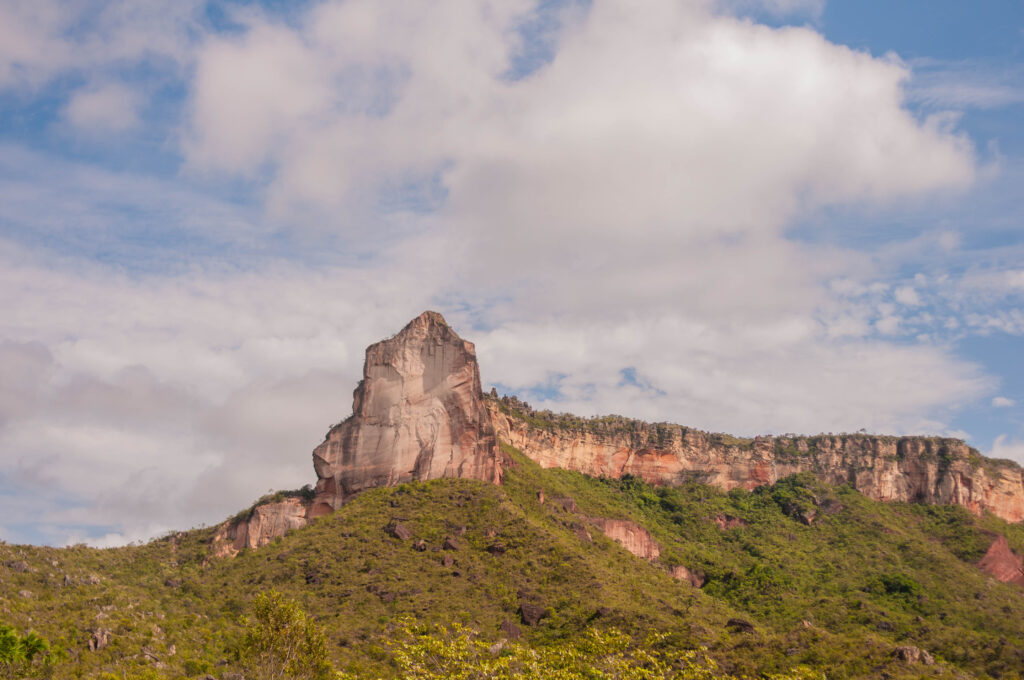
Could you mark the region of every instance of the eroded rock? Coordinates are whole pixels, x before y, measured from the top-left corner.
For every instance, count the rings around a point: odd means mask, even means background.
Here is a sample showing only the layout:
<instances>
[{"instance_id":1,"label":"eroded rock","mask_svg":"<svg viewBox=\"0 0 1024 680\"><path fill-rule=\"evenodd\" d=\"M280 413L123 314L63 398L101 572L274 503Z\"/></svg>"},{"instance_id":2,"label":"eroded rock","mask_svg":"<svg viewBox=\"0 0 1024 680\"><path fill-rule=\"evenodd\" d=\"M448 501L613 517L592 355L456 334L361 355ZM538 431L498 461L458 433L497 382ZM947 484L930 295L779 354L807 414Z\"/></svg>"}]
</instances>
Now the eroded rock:
<instances>
[{"instance_id":1,"label":"eroded rock","mask_svg":"<svg viewBox=\"0 0 1024 680\"><path fill-rule=\"evenodd\" d=\"M897 647L892 654L897 658L907 663L920 663L926 665L931 665L935 663L933 656L928 652L915 646L908 645Z\"/></svg>"},{"instance_id":2,"label":"eroded rock","mask_svg":"<svg viewBox=\"0 0 1024 680\"><path fill-rule=\"evenodd\" d=\"M831 485L848 483L873 500L962 505L977 515L986 510L1009 522L1024 521L1024 469L1010 462L984 459L960 440L946 438L878 436L867 434L763 437L741 440L677 425L653 424L630 421L626 427L602 429L581 419L550 427L534 427L528 419L515 415L524 405L500 399L486 400L498 436L541 465L578 471L596 477L637 476L652 484L674 484L693 479L727 490L738 487L750 490L797 473L810 472ZM840 505L821 506L825 514L842 510Z\"/></svg>"},{"instance_id":3,"label":"eroded rock","mask_svg":"<svg viewBox=\"0 0 1024 680\"><path fill-rule=\"evenodd\" d=\"M703 574L697 572L693 572L683 565L676 565L670 569L670 575L676 579L688 582L694 587L699 588L703 586L705 582L705 578Z\"/></svg>"},{"instance_id":4,"label":"eroded rock","mask_svg":"<svg viewBox=\"0 0 1024 680\"><path fill-rule=\"evenodd\" d=\"M660 554L660 548L646 529L629 520L597 518L591 518L592 523L610 538L617 542L630 552L637 556L650 561L657 559Z\"/></svg>"},{"instance_id":5,"label":"eroded rock","mask_svg":"<svg viewBox=\"0 0 1024 680\"><path fill-rule=\"evenodd\" d=\"M364 489L445 477L473 478L498 483L502 475L495 431L482 397L479 370L473 344L460 338L437 312L424 312L395 336L367 348L363 379L354 392L353 415L330 430L325 441L312 452L318 480L311 516L323 515L339 507L345 500Z\"/></svg>"},{"instance_id":6,"label":"eroded rock","mask_svg":"<svg viewBox=\"0 0 1024 680\"><path fill-rule=\"evenodd\" d=\"M978 564L978 568L1004 583L1010 583L1024 587L1024 559L1011 550L1005 537L1000 534L990 545L986 553Z\"/></svg>"},{"instance_id":7,"label":"eroded rock","mask_svg":"<svg viewBox=\"0 0 1024 680\"><path fill-rule=\"evenodd\" d=\"M536 604L522 603L520 606L519 613L523 623L530 626L535 626L539 624L542 619L546 617L546 611L544 607Z\"/></svg>"}]
</instances>

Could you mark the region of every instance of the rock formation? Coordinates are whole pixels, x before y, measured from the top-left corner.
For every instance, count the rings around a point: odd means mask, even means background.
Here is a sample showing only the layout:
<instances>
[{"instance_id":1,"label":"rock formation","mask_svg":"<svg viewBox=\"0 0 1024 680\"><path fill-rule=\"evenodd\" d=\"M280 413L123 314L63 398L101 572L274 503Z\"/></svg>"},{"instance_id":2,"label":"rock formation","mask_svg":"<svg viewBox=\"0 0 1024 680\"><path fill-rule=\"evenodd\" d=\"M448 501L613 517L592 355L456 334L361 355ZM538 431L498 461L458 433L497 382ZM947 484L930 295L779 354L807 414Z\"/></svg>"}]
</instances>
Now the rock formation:
<instances>
[{"instance_id":1,"label":"rock formation","mask_svg":"<svg viewBox=\"0 0 1024 680\"><path fill-rule=\"evenodd\" d=\"M311 517L337 509L349 497L365 489L444 477L472 478L497 483L501 477L500 458L494 429L483 401L479 371L473 344L460 338L439 314L427 311L412 321L397 335L367 348L364 375L354 394L353 415L330 430L325 441L313 451L314 467L319 479Z\"/></svg>"},{"instance_id":2,"label":"rock formation","mask_svg":"<svg viewBox=\"0 0 1024 680\"><path fill-rule=\"evenodd\" d=\"M301 498L291 497L281 501L255 506L247 516L236 521L229 521L219 527L213 538L214 555L219 557L233 556L244 548L255 549L267 544L276 537L285 535L289 530L305 526L309 504Z\"/></svg>"},{"instance_id":3,"label":"rock formation","mask_svg":"<svg viewBox=\"0 0 1024 680\"><path fill-rule=\"evenodd\" d=\"M978 564L979 568L1003 583L1010 583L1024 587L1024 559L1012 551L1005 536L1000 535L992 543L983 557Z\"/></svg>"},{"instance_id":4,"label":"rock formation","mask_svg":"<svg viewBox=\"0 0 1024 680\"><path fill-rule=\"evenodd\" d=\"M984 458L960 440L929 437L901 437L861 435L839 435L764 437L744 440L673 425L644 423L620 419L612 424L566 417L565 422L544 421L545 414L536 414L516 400L490 398L487 403L499 438L511 444L543 467L560 467L595 476L620 477L629 473L656 484L672 484L695 479L727 490L738 486L750 489L807 470L831 484L847 483L874 500L962 505L978 515L987 510L1010 522L1024 521L1024 472L1016 464Z\"/></svg>"},{"instance_id":5,"label":"rock formation","mask_svg":"<svg viewBox=\"0 0 1024 680\"><path fill-rule=\"evenodd\" d=\"M635 475L657 485L695 480L729 489L739 486L749 489L807 470L832 484L848 483L872 499L961 505L978 514L986 510L1013 523L1024 520L1024 474L1018 465L984 458L957 439L855 435L739 439L674 425L648 424L619 418L593 421L570 417L547 421L516 399L484 398L474 346L458 336L438 313L427 311L417 317L396 335L367 348L363 377L354 392L353 415L331 429L312 457L318 479L313 502L297 496L257 506L246 516L219 526L214 539L216 554L231 555L244 548L256 548L317 516L332 512L357 493L370 488L445 477L471 478L496 483L502 479L502 458L497 444L499 437L544 467L559 467L597 476ZM645 559L657 558L657 544L636 531L613 523L599 528Z\"/></svg>"},{"instance_id":6,"label":"rock formation","mask_svg":"<svg viewBox=\"0 0 1024 680\"><path fill-rule=\"evenodd\" d=\"M233 555L243 548L257 548L292 529L304 526L309 519L329 513L360 491L370 488L445 477L473 478L496 483L501 479L501 460L492 421L484 404L474 346L457 335L439 313L427 311L414 319L398 335L370 346L366 351L364 376L354 392L353 415L331 429L326 438L313 452L313 461L318 480L313 502L296 497L256 506L248 516L220 525L214 537L214 552L218 555Z\"/></svg>"},{"instance_id":7,"label":"rock formation","mask_svg":"<svg viewBox=\"0 0 1024 680\"><path fill-rule=\"evenodd\" d=\"M652 561L658 558L660 554L660 548L646 529L629 520L623 520L599 518L591 518L590 522L602 531L605 535L614 540L631 553L646 560Z\"/></svg>"}]
</instances>

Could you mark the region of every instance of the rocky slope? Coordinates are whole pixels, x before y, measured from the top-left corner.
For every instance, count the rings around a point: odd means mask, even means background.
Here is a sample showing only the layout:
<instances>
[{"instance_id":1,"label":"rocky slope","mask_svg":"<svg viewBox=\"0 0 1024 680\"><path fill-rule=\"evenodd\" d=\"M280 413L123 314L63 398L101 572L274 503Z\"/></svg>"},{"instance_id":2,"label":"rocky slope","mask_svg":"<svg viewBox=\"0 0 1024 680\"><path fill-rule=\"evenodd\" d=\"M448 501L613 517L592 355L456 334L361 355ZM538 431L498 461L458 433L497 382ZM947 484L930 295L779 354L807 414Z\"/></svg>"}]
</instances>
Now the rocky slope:
<instances>
[{"instance_id":1,"label":"rocky slope","mask_svg":"<svg viewBox=\"0 0 1024 680\"><path fill-rule=\"evenodd\" d=\"M655 484L674 484L692 479L728 490L735 487L751 489L800 472L812 472L831 485L847 483L874 500L962 505L978 515L986 510L1010 522L1024 521L1024 473L1015 463L986 459L959 440L929 437L893 437L866 435L839 435L764 437L745 440L700 431L676 425L650 424L623 419L588 420L535 412L515 398L489 399L488 406L499 438L510 443L542 466L570 469L594 476L618 477L633 475Z\"/></svg>"}]
</instances>

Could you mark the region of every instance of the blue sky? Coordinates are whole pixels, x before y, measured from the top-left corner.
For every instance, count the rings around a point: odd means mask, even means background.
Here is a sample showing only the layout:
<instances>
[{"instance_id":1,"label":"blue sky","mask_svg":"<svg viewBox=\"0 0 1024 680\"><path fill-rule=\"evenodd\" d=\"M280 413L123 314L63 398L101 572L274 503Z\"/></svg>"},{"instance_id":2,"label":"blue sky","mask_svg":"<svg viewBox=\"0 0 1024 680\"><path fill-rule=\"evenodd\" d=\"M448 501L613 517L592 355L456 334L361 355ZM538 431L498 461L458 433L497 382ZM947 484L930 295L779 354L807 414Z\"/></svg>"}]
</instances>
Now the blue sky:
<instances>
[{"instance_id":1,"label":"blue sky","mask_svg":"<svg viewBox=\"0 0 1024 680\"><path fill-rule=\"evenodd\" d=\"M0 7L0 376L0 537L11 542L116 544L220 520L271 488L293 488L313 480L309 454L328 425L346 416L366 345L392 333L425 308L437 309L478 348L484 382L543 407L589 415L616 413L739 434L868 431L961 436L983 452L1024 462L1024 376L1019 359L1024 331L1024 131L1024 6L1017 2L762 0L655 0L632 12L612 2L409 3L396 0L273 2L7 0Z\"/></svg>"}]
</instances>

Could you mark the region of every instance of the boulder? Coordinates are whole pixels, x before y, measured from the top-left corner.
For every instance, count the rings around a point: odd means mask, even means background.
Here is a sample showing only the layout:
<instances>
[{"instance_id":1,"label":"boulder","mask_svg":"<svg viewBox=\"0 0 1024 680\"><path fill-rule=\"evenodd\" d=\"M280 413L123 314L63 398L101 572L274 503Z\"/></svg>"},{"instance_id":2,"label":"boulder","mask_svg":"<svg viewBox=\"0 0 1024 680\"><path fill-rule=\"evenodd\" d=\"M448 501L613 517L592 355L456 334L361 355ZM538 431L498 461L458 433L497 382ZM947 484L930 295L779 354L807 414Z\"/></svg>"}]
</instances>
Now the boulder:
<instances>
[{"instance_id":1,"label":"boulder","mask_svg":"<svg viewBox=\"0 0 1024 680\"><path fill-rule=\"evenodd\" d=\"M920 663L926 665L933 665L935 662L933 656L928 652L915 646L908 645L898 647L894 650L893 655L900 660L907 663Z\"/></svg>"},{"instance_id":2,"label":"boulder","mask_svg":"<svg viewBox=\"0 0 1024 680\"><path fill-rule=\"evenodd\" d=\"M748 621L737 618L732 618L727 621L726 626L729 629L738 632L748 634L753 633L755 629L754 625Z\"/></svg>"},{"instance_id":3,"label":"boulder","mask_svg":"<svg viewBox=\"0 0 1024 680\"><path fill-rule=\"evenodd\" d=\"M522 622L529 626L537 626L541 620L546 617L546 611L544 607L540 605L526 603L522 603L519 608L519 612Z\"/></svg>"},{"instance_id":4,"label":"boulder","mask_svg":"<svg viewBox=\"0 0 1024 680\"><path fill-rule=\"evenodd\" d=\"M521 638L521 629L511 621L505 620L499 627L500 631L510 640L517 640Z\"/></svg>"},{"instance_id":5,"label":"boulder","mask_svg":"<svg viewBox=\"0 0 1024 680\"><path fill-rule=\"evenodd\" d=\"M724 530L747 526L748 522L742 519L725 514L721 515L717 515L714 519L715 524L721 529Z\"/></svg>"},{"instance_id":6,"label":"boulder","mask_svg":"<svg viewBox=\"0 0 1024 680\"><path fill-rule=\"evenodd\" d=\"M100 651L106 647L110 642L111 634L109 630L105 629L96 629L89 638L88 647L89 651Z\"/></svg>"},{"instance_id":7,"label":"boulder","mask_svg":"<svg viewBox=\"0 0 1024 680\"><path fill-rule=\"evenodd\" d=\"M699 588L703 586L705 582L705 578L703 574L692 571L682 565L676 565L670 569L670 574L673 578L687 582L694 587Z\"/></svg>"},{"instance_id":8,"label":"boulder","mask_svg":"<svg viewBox=\"0 0 1024 680\"><path fill-rule=\"evenodd\" d=\"M412 538L412 532L403 524L399 522L394 522L389 524L386 530L389 535L401 540L408 540Z\"/></svg>"}]
</instances>

